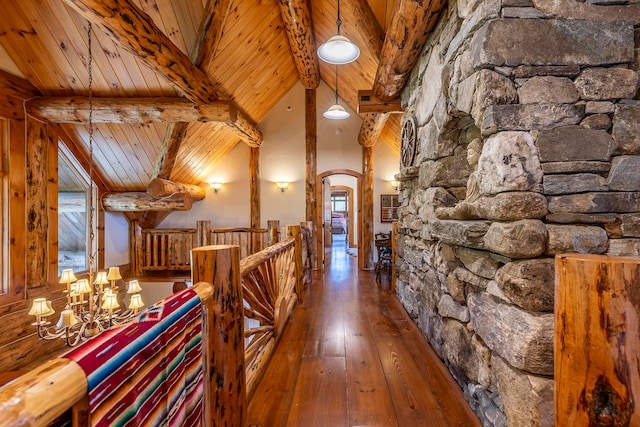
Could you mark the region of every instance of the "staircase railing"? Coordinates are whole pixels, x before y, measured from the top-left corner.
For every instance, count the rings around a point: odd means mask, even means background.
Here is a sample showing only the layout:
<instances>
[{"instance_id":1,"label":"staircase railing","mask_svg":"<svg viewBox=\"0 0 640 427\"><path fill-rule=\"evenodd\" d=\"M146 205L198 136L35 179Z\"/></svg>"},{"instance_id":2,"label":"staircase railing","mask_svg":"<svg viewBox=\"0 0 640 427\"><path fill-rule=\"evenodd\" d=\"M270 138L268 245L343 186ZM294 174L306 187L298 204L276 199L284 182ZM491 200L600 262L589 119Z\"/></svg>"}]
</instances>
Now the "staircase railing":
<instances>
[{"instance_id":1,"label":"staircase railing","mask_svg":"<svg viewBox=\"0 0 640 427\"><path fill-rule=\"evenodd\" d=\"M288 227L289 238L258 253L241 260L238 246L207 246L195 248L191 252L194 289L200 298L202 306L204 377L203 426L231 425L236 426L246 425L247 396L251 396L266 367L286 322L292 311L302 287L302 262L300 250L302 235L299 226ZM91 414L87 376L78 364L64 357L52 360L0 388L0 426L46 426L69 411L73 426L89 425ZM108 333L93 339L108 339Z\"/></svg>"}]
</instances>

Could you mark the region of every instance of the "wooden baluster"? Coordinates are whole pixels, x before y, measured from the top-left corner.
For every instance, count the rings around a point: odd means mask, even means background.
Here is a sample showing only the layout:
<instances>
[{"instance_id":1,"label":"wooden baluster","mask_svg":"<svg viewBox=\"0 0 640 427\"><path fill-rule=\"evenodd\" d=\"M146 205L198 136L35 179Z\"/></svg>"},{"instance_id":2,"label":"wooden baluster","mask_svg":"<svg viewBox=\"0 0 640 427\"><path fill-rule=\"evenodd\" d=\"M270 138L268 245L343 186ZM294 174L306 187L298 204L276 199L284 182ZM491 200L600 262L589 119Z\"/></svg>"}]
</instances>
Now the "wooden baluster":
<instances>
[{"instance_id":1,"label":"wooden baluster","mask_svg":"<svg viewBox=\"0 0 640 427\"><path fill-rule=\"evenodd\" d=\"M302 293L304 284L303 282L302 259L302 240L301 227L298 225L291 225L287 227L287 232L288 236L296 238L295 239L294 260L295 264L295 274L296 280L295 291L298 297L299 301L303 301Z\"/></svg>"},{"instance_id":2,"label":"wooden baluster","mask_svg":"<svg viewBox=\"0 0 640 427\"><path fill-rule=\"evenodd\" d=\"M238 248L233 246L209 246L193 249L191 253L192 259L192 276L194 284L202 281L214 284L213 306L213 314L208 324L211 328L208 335L212 346L209 360L207 362L209 371L204 375L211 379L209 400L211 404L209 410L213 426L245 426L247 409L245 373L243 294L240 279L240 256Z\"/></svg>"}]
</instances>

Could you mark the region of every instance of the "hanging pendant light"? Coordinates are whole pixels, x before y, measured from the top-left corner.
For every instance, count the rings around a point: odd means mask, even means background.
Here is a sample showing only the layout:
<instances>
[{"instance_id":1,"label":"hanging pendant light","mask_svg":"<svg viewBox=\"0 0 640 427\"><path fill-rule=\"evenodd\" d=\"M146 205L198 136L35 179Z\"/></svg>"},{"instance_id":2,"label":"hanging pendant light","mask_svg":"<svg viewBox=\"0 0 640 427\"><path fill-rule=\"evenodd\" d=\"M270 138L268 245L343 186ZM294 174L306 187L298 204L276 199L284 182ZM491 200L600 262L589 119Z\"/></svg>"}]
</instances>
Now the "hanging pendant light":
<instances>
[{"instance_id":1,"label":"hanging pendant light","mask_svg":"<svg viewBox=\"0 0 640 427\"><path fill-rule=\"evenodd\" d=\"M358 58L360 53L358 46L353 43L346 37L340 34L340 29L342 22L340 18L340 0L338 0L337 17L337 34L332 37L318 48L318 57L325 62L338 65L351 63Z\"/></svg>"},{"instance_id":2,"label":"hanging pendant light","mask_svg":"<svg viewBox=\"0 0 640 427\"><path fill-rule=\"evenodd\" d=\"M328 119L337 120L341 120L350 117L350 113L345 110L338 102L338 68L336 64L336 71L335 76L336 74L335 89L335 104L329 107L328 110L323 113L323 116Z\"/></svg>"}]
</instances>

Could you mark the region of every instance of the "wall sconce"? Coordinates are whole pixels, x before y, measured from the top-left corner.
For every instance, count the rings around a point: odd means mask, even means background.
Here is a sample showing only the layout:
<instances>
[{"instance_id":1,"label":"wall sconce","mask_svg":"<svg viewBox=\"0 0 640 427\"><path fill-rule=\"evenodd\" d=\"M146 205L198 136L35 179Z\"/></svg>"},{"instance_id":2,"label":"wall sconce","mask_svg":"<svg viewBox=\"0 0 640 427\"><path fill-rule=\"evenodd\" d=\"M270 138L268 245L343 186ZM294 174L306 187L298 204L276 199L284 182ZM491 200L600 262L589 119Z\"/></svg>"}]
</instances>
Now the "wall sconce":
<instances>
[{"instance_id":1,"label":"wall sconce","mask_svg":"<svg viewBox=\"0 0 640 427\"><path fill-rule=\"evenodd\" d=\"M216 182L211 182L209 183L210 189L210 191L212 191L216 193L222 188L222 183Z\"/></svg>"},{"instance_id":2,"label":"wall sconce","mask_svg":"<svg viewBox=\"0 0 640 427\"><path fill-rule=\"evenodd\" d=\"M288 187L289 183L290 182L276 182L276 185L278 189L282 192L286 191Z\"/></svg>"},{"instance_id":3,"label":"wall sconce","mask_svg":"<svg viewBox=\"0 0 640 427\"><path fill-rule=\"evenodd\" d=\"M391 186L394 191L398 191L400 188L400 182L396 180L390 180L389 182Z\"/></svg>"}]
</instances>

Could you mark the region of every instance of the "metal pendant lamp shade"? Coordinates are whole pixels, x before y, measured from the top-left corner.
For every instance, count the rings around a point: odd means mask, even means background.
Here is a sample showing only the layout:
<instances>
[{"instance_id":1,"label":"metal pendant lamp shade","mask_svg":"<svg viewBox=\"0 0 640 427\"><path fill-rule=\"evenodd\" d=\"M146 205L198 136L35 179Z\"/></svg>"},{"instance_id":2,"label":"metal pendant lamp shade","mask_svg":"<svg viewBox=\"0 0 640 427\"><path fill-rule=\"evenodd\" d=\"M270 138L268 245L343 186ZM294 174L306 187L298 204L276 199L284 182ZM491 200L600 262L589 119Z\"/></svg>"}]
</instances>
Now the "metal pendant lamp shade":
<instances>
[{"instance_id":1,"label":"metal pendant lamp shade","mask_svg":"<svg viewBox=\"0 0 640 427\"><path fill-rule=\"evenodd\" d=\"M341 120L350 117L350 113L343 108L338 102L338 68L336 64L336 69L335 74L336 78L335 83L335 104L329 107L328 110L323 113L323 116L328 119L335 120Z\"/></svg>"},{"instance_id":2,"label":"metal pendant lamp shade","mask_svg":"<svg viewBox=\"0 0 640 427\"><path fill-rule=\"evenodd\" d=\"M359 57L360 53L358 46L353 43L346 37L340 34L340 29L342 22L340 18L340 1L338 0L337 9L337 34L332 37L324 43L320 45L317 52L320 59L330 64L338 65L347 64L354 61Z\"/></svg>"}]
</instances>

